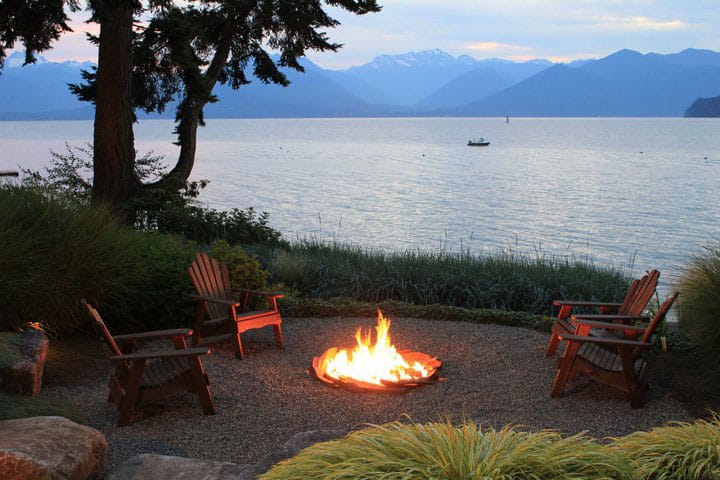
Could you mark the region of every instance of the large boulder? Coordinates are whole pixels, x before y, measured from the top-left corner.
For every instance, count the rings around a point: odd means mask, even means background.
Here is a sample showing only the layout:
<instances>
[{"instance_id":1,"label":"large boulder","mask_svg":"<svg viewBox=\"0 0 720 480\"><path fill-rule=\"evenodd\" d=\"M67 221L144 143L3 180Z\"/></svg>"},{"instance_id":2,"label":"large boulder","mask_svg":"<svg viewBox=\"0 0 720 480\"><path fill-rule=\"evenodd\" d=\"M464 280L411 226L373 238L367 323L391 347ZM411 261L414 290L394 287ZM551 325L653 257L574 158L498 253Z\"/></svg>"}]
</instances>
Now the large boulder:
<instances>
[{"instance_id":1,"label":"large boulder","mask_svg":"<svg viewBox=\"0 0 720 480\"><path fill-rule=\"evenodd\" d=\"M296 434L277 450L267 455L255 465L237 464L180 457L151 454L142 454L125 461L116 467L111 473L106 476L104 480L137 480L152 479L175 480L192 480L196 479L211 480L250 480L265 472L278 462L294 456L302 450L316 443L332 440L346 435L348 430L336 430L310 431Z\"/></svg>"},{"instance_id":2,"label":"large boulder","mask_svg":"<svg viewBox=\"0 0 720 480\"><path fill-rule=\"evenodd\" d=\"M99 478L107 458L108 446L104 436L95 429L75 423L63 417L48 416L0 421L0 477L4 480L54 480L67 479L74 480Z\"/></svg>"},{"instance_id":3,"label":"large boulder","mask_svg":"<svg viewBox=\"0 0 720 480\"><path fill-rule=\"evenodd\" d=\"M2 354L0 354L0 389L10 393L34 396L40 392L44 368L49 346L49 340L41 330L29 329L19 334L6 332L2 333Z\"/></svg>"},{"instance_id":4,"label":"large boulder","mask_svg":"<svg viewBox=\"0 0 720 480\"><path fill-rule=\"evenodd\" d=\"M181 457L151 454L141 454L126 461L117 466L111 473L106 476L104 480L139 480L152 479L175 480L193 480L197 479L210 480L249 480L255 477L254 469L249 465L242 465L225 462L210 461Z\"/></svg>"}]
</instances>

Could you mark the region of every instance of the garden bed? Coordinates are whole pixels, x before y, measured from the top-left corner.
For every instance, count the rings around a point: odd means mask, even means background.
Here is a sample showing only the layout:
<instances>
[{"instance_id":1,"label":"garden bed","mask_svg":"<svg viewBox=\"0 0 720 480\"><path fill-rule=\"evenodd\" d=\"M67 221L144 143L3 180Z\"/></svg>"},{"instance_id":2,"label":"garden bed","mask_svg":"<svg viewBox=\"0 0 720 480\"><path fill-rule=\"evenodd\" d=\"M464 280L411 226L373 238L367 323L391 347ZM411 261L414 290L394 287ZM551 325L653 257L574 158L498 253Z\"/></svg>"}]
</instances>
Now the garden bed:
<instances>
[{"instance_id":1,"label":"garden bed","mask_svg":"<svg viewBox=\"0 0 720 480\"><path fill-rule=\"evenodd\" d=\"M49 397L74 401L81 411L80 421L98 429L105 434L110 446L109 467L139 453L158 453L243 463L254 463L298 432L327 429L350 429L404 419L405 414L417 422L472 419L481 424L500 428L510 423L532 430L552 428L568 434L586 431L595 437L614 436L663 425L672 420L688 421L693 419L680 401L651 382L644 409L633 410L620 392L581 380L570 384L563 399L550 399L549 394L556 371L555 361L544 356L548 335L528 329L463 322L393 318L392 337L397 347L422 351L440 358L443 363L441 374L447 380L399 395L361 394L331 387L318 381L309 372L312 358L332 346L351 347L356 327L374 327L376 318L288 318L283 324L287 348L283 351L276 349L271 329L242 334L247 360L238 361L229 347L218 347L210 357L204 359L218 413L214 416L202 416L197 396L184 394L158 404L155 414L129 427L117 428L115 410L107 401L107 376L88 376L86 381L72 384L54 383L44 390Z\"/></svg>"}]
</instances>

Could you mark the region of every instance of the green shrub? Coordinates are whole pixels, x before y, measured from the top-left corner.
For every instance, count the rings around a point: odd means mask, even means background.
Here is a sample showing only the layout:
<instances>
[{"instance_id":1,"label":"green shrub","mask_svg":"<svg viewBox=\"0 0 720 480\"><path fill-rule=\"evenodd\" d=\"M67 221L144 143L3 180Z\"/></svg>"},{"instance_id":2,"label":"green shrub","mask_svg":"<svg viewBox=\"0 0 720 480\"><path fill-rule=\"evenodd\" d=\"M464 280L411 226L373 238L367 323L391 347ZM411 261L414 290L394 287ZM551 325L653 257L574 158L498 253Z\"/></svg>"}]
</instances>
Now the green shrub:
<instances>
[{"instance_id":1,"label":"green shrub","mask_svg":"<svg viewBox=\"0 0 720 480\"><path fill-rule=\"evenodd\" d=\"M248 244L259 243L277 246L286 244L281 238L281 233L268 225L269 216L267 212L258 213L251 207L243 210L235 208L227 211L199 207L190 203L179 205L169 205L165 202L161 202L157 209L151 210L146 202L142 207L153 221L143 223L140 229L181 235L186 238L201 243L210 243L216 240L224 240L233 244Z\"/></svg>"},{"instance_id":2,"label":"green shrub","mask_svg":"<svg viewBox=\"0 0 720 480\"><path fill-rule=\"evenodd\" d=\"M118 225L105 209L55 200L34 190L7 187L0 189L0 330L13 330L29 321L45 323L51 332L60 332L74 329L87 321L87 317L79 314L78 301L81 297L100 304L111 304L119 308L128 308L133 291L132 284L145 275L142 264L137 261L139 253L133 240L137 234Z\"/></svg>"},{"instance_id":3,"label":"green shrub","mask_svg":"<svg viewBox=\"0 0 720 480\"><path fill-rule=\"evenodd\" d=\"M651 480L711 480L720 478L720 418L714 414L709 421L699 420L692 424L680 423L670 426L656 428L648 432L636 432L625 437L617 438L611 448L617 452L628 457L636 469L636 478Z\"/></svg>"},{"instance_id":4,"label":"green shrub","mask_svg":"<svg viewBox=\"0 0 720 480\"><path fill-rule=\"evenodd\" d=\"M616 301L623 299L629 285L628 278L618 271L589 264L560 259L530 258L517 255L476 256L466 252L458 254L411 251L387 253L350 246L326 245L314 242L302 242L277 252L270 266L273 281L282 283L308 297L324 299L342 297L368 302L392 300L416 304L441 304L466 308L479 308L523 311L539 314L551 314L551 301L559 298Z\"/></svg>"},{"instance_id":5,"label":"green shrub","mask_svg":"<svg viewBox=\"0 0 720 480\"><path fill-rule=\"evenodd\" d=\"M625 458L587 437L579 435L565 438L553 431L523 432L508 428L498 430L481 428L472 421L456 427L449 423L405 424L397 422L352 433L344 438L311 446L292 458L278 464L260 478L264 480L347 479L359 480L364 479L435 479L519 480L558 479L631 479L633 473Z\"/></svg>"},{"instance_id":6,"label":"green shrub","mask_svg":"<svg viewBox=\"0 0 720 480\"><path fill-rule=\"evenodd\" d=\"M690 339L702 346L720 353L720 243L706 248L703 253L692 258L689 266L685 271L679 282L681 292L679 310L679 327Z\"/></svg>"},{"instance_id":7,"label":"green shrub","mask_svg":"<svg viewBox=\"0 0 720 480\"><path fill-rule=\"evenodd\" d=\"M210 250L209 255L220 262L228 265L231 282L234 288L266 289L268 272L263 269L257 257L248 254L239 246L230 244L223 240L219 240L212 243Z\"/></svg>"},{"instance_id":8,"label":"green shrub","mask_svg":"<svg viewBox=\"0 0 720 480\"><path fill-rule=\"evenodd\" d=\"M189 298L188 294L194 291L188 272L188 268L197 250L196 245L179 237L154 233L135 233L132 237L132 251L138 252L135 260L142 270L142 274L130 282L131 289L127 299L129 304L126 311L118 311L109 306L98 305L100 312L107 316L116 333L192 326L194 319L196 303Z\"/></svg>"},{"instance_id":9,"label":"green shrub","mask_svg":"<svg viewBox=\"0 0 720 480\"><path fill-rule=\"evenodd\" d=\"M207 186L208 180L191 181L169 178L164 184L164 188L144 188L133 198L122 207L125 217L134 221L134 227L140 231L180 235L189 240L208 244L221 238L231 243L258 243L276 246L286 245L279 232L268 225L269 213L258 213L251 207L244 210L236 209L224 211L201 207L195 202L201 190ZM92 145L88 144L80 147L67 145L65 153L51 152L52 158L44 175L37 171L23 170L23 184L28 187L39 188L55 196L79 203L88 203L91 197L92 173ZM136 159L135 174L140 181L151 182L164 176L167 170L162 164L162 158L150 152Z\"/></svg>"}]
</instances>

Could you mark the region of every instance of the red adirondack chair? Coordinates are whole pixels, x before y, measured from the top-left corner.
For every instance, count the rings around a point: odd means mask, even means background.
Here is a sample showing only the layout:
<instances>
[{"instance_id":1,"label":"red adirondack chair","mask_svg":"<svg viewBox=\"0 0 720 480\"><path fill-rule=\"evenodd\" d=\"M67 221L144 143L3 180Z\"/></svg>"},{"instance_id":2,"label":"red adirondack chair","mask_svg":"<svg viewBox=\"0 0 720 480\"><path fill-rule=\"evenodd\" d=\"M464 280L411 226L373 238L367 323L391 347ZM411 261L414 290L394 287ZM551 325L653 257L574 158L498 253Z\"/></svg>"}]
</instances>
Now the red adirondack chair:
<instances>
[{"instance_id":1,"label":"red adirondack chair","mask_svg":"<svg viewBox=\"0 0 720 480\"><path fill-rule=\"evenodd\" d=\"M598 308L601 313L596 319L603 321L618 321L617 315L622 316L625 322L633 322L632 317L640 316L655 292L660 274L659 270L652 270L639 279L633 281L622 303L615 303L588 301L554 300L553 305L559 308L558 316L552 327L552 333L546 352L547 357L553 356L556 352L560 339L560 335L573 333L576 329L570 317L574 308ZM595 331L600 336L607 335L607 331Z\"/></svg>"},{"instance_id":2,"label":"red adirondack chair","mask_svg":"<svg viewBox=\"0 0 720 480\"><path fill-rule=\"evenodd\" d=\"M658 326L663 320L678 296L677 292L667 298L660 306L657 312L646 326L588 320L583 316L574 316L573 320L577 326L574 334L561 334L560 338L569 343L561 360L550 397L561 397L568 381L578 375L587 376L594 380L622 390L626 393L633 408L639 408L643 406L646 383L646 362L642 357L642 353L653 345L653 337ZM602 329L622 333L622 338L597 337L589 334L591 329Z\"/></svg>"},{"instance_id":3,"label":"red adirondack chair","mask_svg":"<svg viewBox=\"0 0 720 480\"><path fill-rule=\"evenodd\" d=\"M209 348L187 348L185 338L193 334L193 330L185 328L112 336L98 311L81 298L81 303L87 310L95 322L110 351L110 360L114 368L109 380L109 401L115 403L119 412L118 425L123 426L128 425L141 416L143 403L163 398L178 392L187 391L198 394L203 413L207 415L216 413L209 388L209 381L199 357L210 353ZM175 348L159 351L133 352L137 341L163 338L172 339Z\"/></svg>"},{"instance_id":4,"label":"red adirondack chair","mask_svg":"<svg viewBox=\"0 0 720 480\"><path fill-rule=\"evenodd\" d=\"M241 334L249 330L272 326L278 348L285 348L281 325L282 319L277 304L277 299L284 297L281 293L238 288L232 288L227 265L222 264L200 251L188 269L189 274L197 292L192 298L198 301L194 340L194 345L229 341L235 344L237 355L241 360L244 356L241 338ZM269 308L259 310L247 311L251 296L265 298ZM241 299L237 300L234 295L239 295Z\"/></svg>"}]
</instances>

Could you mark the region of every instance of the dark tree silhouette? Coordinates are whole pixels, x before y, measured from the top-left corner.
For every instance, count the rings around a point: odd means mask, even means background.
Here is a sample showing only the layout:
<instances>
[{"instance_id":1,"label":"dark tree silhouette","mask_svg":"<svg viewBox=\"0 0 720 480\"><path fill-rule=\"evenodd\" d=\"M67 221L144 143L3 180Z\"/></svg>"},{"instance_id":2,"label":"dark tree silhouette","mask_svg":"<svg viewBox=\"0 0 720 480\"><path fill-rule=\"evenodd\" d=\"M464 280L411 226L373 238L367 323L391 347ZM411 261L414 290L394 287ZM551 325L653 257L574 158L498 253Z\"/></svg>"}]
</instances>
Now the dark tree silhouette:
<instances>
[{"instance_id":1,"label":"dark tree silhouette","mask_svg":"<svg viewBox=\"0 0 720 480\"><path fill-rule=\"evenodd\" d=\"M198 127L203 125L203 110L207 103L217 101L212 89L219 83L238 88L249 82L249 71L262 82L287 85L288 81L281 68L303 70L298 60L309 50L335 52L341 45L331 42L324 30L340 24L326 12L327 7L337 7L358 14L380 11L376 0L204 0L176 3L170 0L157 0L143 3L130 0L88 0L87 6L92 13L91 21L100 23L100 34L92 39L98 46L98 68L84 73L85 84L71 86L80 99L95 103L93 195L118 211L149 188L176 189L186 182L194 166ZM169 173L152 184L144 184L136 177L133 131L136 107L147 112L162 111L172 99L177 99L176 130L180 152L176 163ZM25 43L28 63L34 61L33 53L45 50L68 28L62 1L3 0L0 10L0 41L4 52L18 41ZM79 8L74 0L63 4L70 8Z\"/></svg>"}]
</instances>

